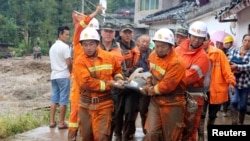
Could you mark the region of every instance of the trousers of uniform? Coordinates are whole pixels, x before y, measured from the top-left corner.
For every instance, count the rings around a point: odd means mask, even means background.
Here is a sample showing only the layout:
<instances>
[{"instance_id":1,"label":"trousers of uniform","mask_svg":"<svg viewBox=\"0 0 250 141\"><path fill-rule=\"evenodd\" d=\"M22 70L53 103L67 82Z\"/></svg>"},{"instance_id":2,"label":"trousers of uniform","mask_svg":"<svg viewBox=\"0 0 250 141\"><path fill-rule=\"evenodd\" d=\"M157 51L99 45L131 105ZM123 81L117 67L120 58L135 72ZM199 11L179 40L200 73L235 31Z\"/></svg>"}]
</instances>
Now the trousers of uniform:
<instances>
[{"instance_id":1,"label":"trousers of uniform","mask_svg":"<svg viewBox=\"0 0 250 141\"><path fill-rule=\"evenodd\" d=\"M111 133L110 134L111 128L111 115L113 111L113 107L106 108L94 110L90 110L82 107L79 107L79 116L81 123L80 121L80 126L82 141L109 141Z\"/></svg>"},{"instance_id":2,"label":"trousers of uniform","mask_svg":"<svg viewBox=\"0 0 250 141\"><path fill-rule=\"evenodd\" d=\"M197 139L198 132L200 125L202 116L204 101L204 97L202 96L193 96L193 97L196 101L198 104L198 108L196 114L195 112L195 116L194 121L191 122L193 122L193 126L191 127L189 127L188 132L187 131L184 135L183 133L183 141L196 141ZM187 117L189 116L185 116L185 122L188 121Z\"/></svg>"},{"instance_id":3,"label":"trousers of uniform","mask_svg":"<svg viewBox=\"0 0 250 141\"><path fill-rule=\"evenodd\" d=\"M184 119L186 103L185 97L184 95L182 96L171 98L168 100L163 104L162 105L157 102L152 97L148 108L148 116L146 120L146 125L145 125L147 132L146 136L145 137L145 141L175 141L179 139L182 135L183 130L185 125L184 123Z\"/></svg>"},{"instance_id":4,"label":"trousers of uniform","mask_svg":"<svg viewBox=\"0 0 250 141\"><path fill-rule=\"evenodd\" d=\"M71 103L70 106L71 106L70 109L69 121L68 134L69 136L68 137L72 136L72 137L77 135L77 133L79 125L78 111L79 107L78 109L78 103Z\"/></svg>"}]
</instances>

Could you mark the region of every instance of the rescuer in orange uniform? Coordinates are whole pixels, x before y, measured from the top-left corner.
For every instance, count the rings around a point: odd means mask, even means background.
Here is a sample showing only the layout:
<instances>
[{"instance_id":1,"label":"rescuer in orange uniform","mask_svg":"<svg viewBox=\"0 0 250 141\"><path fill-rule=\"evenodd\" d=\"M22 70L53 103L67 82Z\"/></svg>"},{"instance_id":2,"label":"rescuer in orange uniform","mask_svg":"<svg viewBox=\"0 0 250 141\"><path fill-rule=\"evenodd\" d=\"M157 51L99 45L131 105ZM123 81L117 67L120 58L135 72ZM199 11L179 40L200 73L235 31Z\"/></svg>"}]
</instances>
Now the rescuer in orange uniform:
<instances>
[{"instance_id":1,"label":"rescuer in orange uniform","mask_svg":"<svg viewBox=\"0 0 250 141\"><path fill-rule=\"evenodd\" d=\"M186 127L184 131L185 131L183 135L183 140L188 141L196 141L197 139L198 127L199 129L201 119L202 109L204 102L204 92L203 94L204 86L204 77L208 71L209 69L209 59L206 53L203 48L203 42L204 42L207 35L207 27L204 22L199 21L195 21L189 28L190 39L187 39L181 43L178 47L175 48L176 52L182 57L186 66L187 88L187 90L197 102L198 104L198 109L195 115L195 120L190 122L193 122L192 127ZM186 113L185 119L185 123L189 122L190 123L188 120L187 114Z\"/></svg>"},{"instance_id":2,"label":"rescuer in orange uniform","mask_svg":"<svg viewBox=\"0 0 250 141\"><path fill-rule=\"evenodd\" d=\"M80 97L79 110L78 112L80 120L80 129L81 133L82 141L106 141L110 140L111 122L111 115L113 111L114 107L113 102L111 95L111 88L114 87L119 88L123 88L123 82L122 70L121 66L115 58L114 56L98 47L100 41L100 37L98 33L95 29L91 28L85 28L81 33L80 38L80 42L82 46L84 51L75 61L75 69L78 70L74 72L75 79L80 89Z\"/></svg>"},{"instance_id":3,"label":"rescuer in orange uniform","mask_svg":"<svg viewBox=\"0 0 250 141\"><path fill-rule=\"evenodd\" d=\"M74 23L75 27L73 42L73 51L74 49L73 56L73 60L77 60L76 59L83 51L82 47L79 41L80 35L80 34L86 27L90 27L95 29L98 30L99 28L99 23L96 18L93 18L102 10L102 6L98 6L95 12L94 12L88 16L80 15L78 14L80 13L73 13L74 15L72 16L79 16L83 19L78 22L79 21L75 21L79 19L79 17L73 17L75 24ZM71 91L70 96L70 113L69 117L68 134L68 140L76 140L76 138L78 130L79 123L78 116L78 105L80 97L80 94L79 87L76 82L74 78L74 74L75 68L74 69L75 63L75 61L73 61L73 70L71 75L72 81Z\"/></svg>"},{"instance_id":4,"label":"rescuer in orange uniform","mask_svg":"<svg viewBox=\"0 0 250 141\"><path fill-rule=\"evenodd\" d=\"M208 108L208 118L207 125L213 125L216 118L217 112L218 112L220 108L220 104L224 103L225 102L229 100L228 92L232 93L233 91L234 93L234 88L236 85L236 81L233 73L232 73L228 59L224 52L222 50L210 45L209 46L210 40L210 36L208 33L206 39L204 42L204 49L208 55L211 64L210 67L208 75L206 77L204 82L208 82L208 84L205 83L205 87L206 85L208 99L206 100L204 105L203 110L202 120L200 128L202 128L199 133L199 137L204 138L204 127L205 119L207 111L207 106Z\"/></svg>"},{"instance_id":5,"label":"rescuer in orange uniform","mask_svg":"<svg viewBox=\"0 0 250 141\"><path fill-rule=\"evenodd\" d=\"M145 141L177 141L181 135L184 127L184 117L186 101L184 94L186 89L186 69L184 64L182 60L174 50L174 35L170 30L166 28L162 28L155 33L153 40L155 43L155 50L151 53L149 57L150 71L152 75L152 78L148 80L148 84L141 88L141 92L146 95L151 96L151 100L148 109L148 116L146 122L146 127L147 133L145 137Z\"/></svg>"}]
</instances>

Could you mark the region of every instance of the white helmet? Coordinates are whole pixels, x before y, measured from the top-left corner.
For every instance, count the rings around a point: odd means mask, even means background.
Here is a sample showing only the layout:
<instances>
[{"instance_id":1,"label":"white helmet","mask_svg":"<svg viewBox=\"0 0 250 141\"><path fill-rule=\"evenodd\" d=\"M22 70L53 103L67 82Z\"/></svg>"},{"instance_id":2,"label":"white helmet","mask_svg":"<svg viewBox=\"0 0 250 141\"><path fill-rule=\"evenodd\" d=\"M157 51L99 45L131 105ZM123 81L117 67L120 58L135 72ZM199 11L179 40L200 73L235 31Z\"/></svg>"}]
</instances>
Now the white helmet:
<instances>
[{"instance_id":1,"label":"white helmet","mask_svg":"<svg viewBox=\"0 0 250 141\"><path fill-rule=\"evenodd\" d=\"M189 28L189 34L199 37L204 37L204 39L207 35L207 28L206 24L200 21L197 21L193 23L192 24Z\"/></svg>"},{"instance_id":2,"label":"white helmet","mask_svg":"<svg viewBox=\"0 0 250 141\"><path fill-rule=\"evenodd\" d=\"M93 40L100 41L100 36L98 32L97 33L96 29L88 27L86 28L81 32L80 37L80 41L89 40Z\"/></svg>"},{"instance_id":3,"label":"white helmet","mask_svg":"<svg viewBox=\"0 0 250 141\"><path fill-rule=\"evenodd\" d=\"M89 27L93 28L97 30L99 30L99 23L97 19L96 18L92 18L92 19L89 23L87 27Z\"/></svg>"},{"instance_id":4,"label":"white helmet","mask_svg":"<svg viewBox=\"0 0 250 141\"><path fill-rule=\"evenodd\" d=\"M172 31L170 29L166 28L161 28L163 29L159 29L155 34L152 40L155 41L159 41L169 43L173 45L175 44L174 39L174 35Z\"/></svg>"}]
</instances>

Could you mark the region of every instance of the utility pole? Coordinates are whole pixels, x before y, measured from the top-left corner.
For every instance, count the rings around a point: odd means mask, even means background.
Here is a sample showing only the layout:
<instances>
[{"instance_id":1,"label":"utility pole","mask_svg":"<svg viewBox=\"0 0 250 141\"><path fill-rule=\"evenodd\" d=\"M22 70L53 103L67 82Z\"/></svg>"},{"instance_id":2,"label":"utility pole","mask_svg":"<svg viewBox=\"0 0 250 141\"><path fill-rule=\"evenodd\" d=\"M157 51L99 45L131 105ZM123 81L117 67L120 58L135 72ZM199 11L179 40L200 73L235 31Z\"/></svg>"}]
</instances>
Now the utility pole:
<instances>
[{"instance_id":1,"label":"utility pole","mask_svg":"<svg viewBox=\"0 0 250 141\"><path fill-rule=\"evenodd\" d=\"M84 15L84 0L82 0L82 12Z\"/></svg>"}]
</instances>

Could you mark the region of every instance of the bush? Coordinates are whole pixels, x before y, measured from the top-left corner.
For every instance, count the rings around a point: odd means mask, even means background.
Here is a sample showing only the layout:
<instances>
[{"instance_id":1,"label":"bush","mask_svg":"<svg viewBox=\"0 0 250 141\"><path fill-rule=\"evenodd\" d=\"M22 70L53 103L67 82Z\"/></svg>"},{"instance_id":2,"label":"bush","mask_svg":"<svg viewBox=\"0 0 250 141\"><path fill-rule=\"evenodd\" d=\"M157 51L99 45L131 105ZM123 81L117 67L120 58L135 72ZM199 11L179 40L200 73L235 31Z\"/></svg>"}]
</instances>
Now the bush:
<instances>
[{"instance_id":1,"label":"bush","mask_svg":"<svg viewBox=\"0 0 250 141\"><path fill-rule=\"evenodd\" d=\"M8 137L13 136L17 134L23 133L30 130L49 124L49 119L50 113L49 109L41 109L39 110L34 110L30 112L22 114L17 115L16 113L9 113L5 115L0 115L0 140ZM68 119L69 116L70 106L67 106L66 114L65 119ZM56 120L59 120L59 107L57 107Z\"/></svg>"},{"instance_id":2,"label":"bush","mask_svg":"<svg viewBox=\"0 0 250 141\"><path fill-rule=\"evenodd\" d=\"M18 115L10 113L9 113L6 115L1 115L0 122L0 139L3 139L8 137L11 136L28 131L35 128L39 127L48 123L49 112L47 111L31 111L33 112Z\"/></svg>"}]
</instances>

